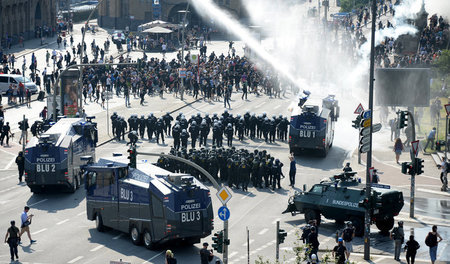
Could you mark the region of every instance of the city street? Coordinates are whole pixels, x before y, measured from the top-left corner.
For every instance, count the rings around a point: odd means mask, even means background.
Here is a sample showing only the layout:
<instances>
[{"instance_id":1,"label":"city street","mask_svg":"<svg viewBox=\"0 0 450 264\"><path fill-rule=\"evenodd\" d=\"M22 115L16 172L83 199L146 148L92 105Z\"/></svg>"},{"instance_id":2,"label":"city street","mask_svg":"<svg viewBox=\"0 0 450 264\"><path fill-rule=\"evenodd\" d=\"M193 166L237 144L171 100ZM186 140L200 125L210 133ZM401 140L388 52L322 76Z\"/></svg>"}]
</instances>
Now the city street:
<instances>
[{"instance_id":1,"label":"city street","mask_svg":"<svg viewBox=\"0 0 450 264\"><path fill-rule=\"evenodd\" d=\"M203 242L213 243L211 235L194 245L167 243L151 250L133 244L130 235L113 230L98 232L93 221L88 221L86 213L86 192L83 185L74 194L55 191L33 194L25 183L18 183L18 172L15 160L22 147L19 143L20 132L18 123L25 115L30 125L41 118L39 114L48 102L34 100L30 105L8 106L4 103L6 121L10 122L13 137L8 146L0 146L0 230L6 232L12 219L19 223L24 206L29 206L34 218L30 226L31 236L38 242L31 244L26 234L22 236L22 243L19 247L19 263L36 264L65 263L71 264L106 263L119 260L135 264L164 263L166 249L172 250L179 263L200 263L199 251ZM351 91L332 82L313 79L304 90L308 89L312 92L307 104L322 106L322 99L331 94L335 94L340 106L340 116L335 126L333 144L326 157L322 157L311 151L295 157L297 171L295 187L289 185L289 146L287 142L266 143L263 138L251 140L248 136L242 142L234 135L233 147L250 151L263 150L283 163L282 171L285 177L281 181L281 189L256 188L251 185L247 191L230 187L232 198L227 204L230 211L228 260L229 264L255 263L259 258L275 263L276 241L276 222L280 221L280 228L286 230L287 236L280 248L280 263L299 263L293 248L304 245L300 239L302 228L306 224L304 215L281 214L287 207L289 198L305 187L308 191L314 184L341 172L346 162L350 162L353 169L364 184L366 177L366 154L362 154L362 163L358 165L358 130L352 127L353 114L359 103L366 107L366 91L360 96L361 91ZM391 129L384 123L381 130L373 134L372 166L379 170L380 183L403 192L404 206L394 222L403 221L406 241L412 233L421 246L417 253L416 263L430 263L429 249L424 242L433 225L438 225L438 231L444 240L439 243L436 263L450 263L450 192L441 192L440 171L430 156L420 153L419 157L425 160L425 173L415 177L415 217L410 219L410 176L401 173L401 162L410 161L409 147L405 148L400 158L400 165L395 162L394 144L390 139ZM114 95L104 106L88 99L82 106L88 116L95 116L98 132L97 159L111 157L114 152L127 156L127 135L124 142L113 139L110 116L115 112L126 120L133 114L146 117L152 112L157 118L169 112L174 119L180 112L188 119L193 115L221 115L225 109L234 115L244 115L247 111L259 115L265 113L269 118L281 115L290 119L292 109L298 105L300 95L289 89L278 98L262 94L249 93L247 100L241 99L242 93L233 90L229 108L224 108L223 97L217 101L185 94L183 101L172 93L146 95L144 105L139 105L140 99L130 94L131 106L126 107L124 97ZM399 262L394 260L394 241L379 232L374 223L370 231L371 254L370 261L364 260L364 241L362 237L356 237L353 242L353 251L350 256L351 263L407 263L403 250ZM45 65L46 50L66 53L63 47L58 49L55 39L47 39L45 44L41 46L38 40L27 41L24 48L12 47L20 66L25 55L28 68L32 52L36 55L40 72L53 69L53 64ZM344 227L322 216L318 239L320 243L319 257L331 256L331 251L336 244L336 232ZM164 144L157 143L155 139L138 139L137 152L168 153L173 145L173 137L167 136ZM99 28L96 34L86 33L87 52L91 58L90 43L94 40L101 47L113 31ZM214 214L214 233L223 229L223 221L218 218L217 209L222 206L211 183L205 184L210 188ZM217 56L229 54L229 41L221 39L208 42L208 54L213 51ZM144 55L140 50L120 53L112 43L111 50L105 55L116 58L121 55L135 61ZM147 56L170 61L177 58L177 51L164 54L147 52ZM9 246L5 243L0 253L0 263L10 263ZM245 43L233 38L236 55L243 56ZM83 23L75 24L74 39L76 44L81 41L81 27ZM157 157L138 156L138 162L156 163ZM261 43L267 50L272 49L273 38L268 37ZM380 107L375 106L372 122L378 123ZM207 148L212 147L212 132L207 141ZM340 11L338 7L332 6L329 14ZM215 260L222 259L222 255L215 252ZM191 49L191 54L199 54L199 49ZM388 120L395 118L394 112L390 112ZM367 36L370 28L365 27L363 31ZM384 22L391 16L384 16L380 19ZM426 140L422 135L418 135L419 140Z\"/></svg>"}]
</instances>

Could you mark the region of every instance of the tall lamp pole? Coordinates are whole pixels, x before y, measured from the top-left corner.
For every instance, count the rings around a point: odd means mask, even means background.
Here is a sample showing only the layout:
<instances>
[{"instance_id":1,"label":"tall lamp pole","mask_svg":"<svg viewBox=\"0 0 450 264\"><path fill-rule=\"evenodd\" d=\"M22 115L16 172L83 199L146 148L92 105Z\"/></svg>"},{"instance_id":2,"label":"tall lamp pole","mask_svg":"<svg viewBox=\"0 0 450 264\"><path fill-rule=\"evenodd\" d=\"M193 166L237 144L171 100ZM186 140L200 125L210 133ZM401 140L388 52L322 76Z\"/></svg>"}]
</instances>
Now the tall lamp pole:
<instances>
[{"instance_id":1,"label":"tall lamp pole","mask_svg":"<svg viewBox=\"0 0 450 264\"><path fill-rule=\"evenodd\" d=\"M369 145L369 150L367 154L366 171L366 198L370 199L371 193L371 184L370 169L372 166L372 143L373 139L372 137L373 129L372 125L373 117L373 101L374 79L374 73L375 67L374 63L375 55L375 38L376 16L376 1L372 0L372 17L371 40L370 65L369 95L370 124ZM364 232L364 260L370 260L370 210L371 209L367 208L365 213Z\"/></svg>"},{"instance_id":2,"label":"tall lamp pole","mask_svg":"<svg viewBox=\"0 0 450 264\"><path fill-rule=\"evenodd\" d=\"M185 11L178 11L180 12L184 12L184 14L182 24L182 43L181 64L181 68L184 68L184 53L185 39L185 35L186 21L187 13L189 12L190 2L189 3L188 1L187 6ZM183 78L180 77L180 94L181 100L183 100L184 86L184 82Z\"/></svg>"}]
</instances>

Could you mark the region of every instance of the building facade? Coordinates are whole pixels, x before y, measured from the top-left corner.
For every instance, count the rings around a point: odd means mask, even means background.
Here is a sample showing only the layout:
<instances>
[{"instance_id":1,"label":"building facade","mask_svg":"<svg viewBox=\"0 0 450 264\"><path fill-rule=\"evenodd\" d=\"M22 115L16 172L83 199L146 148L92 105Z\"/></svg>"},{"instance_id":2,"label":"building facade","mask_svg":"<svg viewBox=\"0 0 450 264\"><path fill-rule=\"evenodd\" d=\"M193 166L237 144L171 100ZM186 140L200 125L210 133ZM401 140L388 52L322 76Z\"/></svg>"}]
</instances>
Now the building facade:
<instances>
[{"instance_id":1,"label":"building facade","mask_svg":"<svg viewBox=\"0 0 450 264\"><path fill-rule=\"evenodd\" d=\"M124 29L128 26L130 30L136 30L138 25L158 19L174 23L178 23L182 20L183 14L182 12L187 9L187 0L104 0L100 0L98 23L101 27L120 29ZM214 0L220 7L225 9L238 18L242 17L243 8L240 0ZM200 17L195 11L194 7L190 4L189 17L189 21L193 24L201 24L202 19Z\"/></svg>"},{"instance_id":2,"label":"building facade","mask_svg":"<svg viewBox=\"0 0 450 264\"><path fill-rule=\"evenodd\" d=\"M56 13L55 0L0 0L0 35L3 43L8 38L14 43L18 41L19 36L23 36L25 39L34 38L35 36L36 29L40 27L47 27L52 28L56 26Z\"/></svg>"}]
</instances>

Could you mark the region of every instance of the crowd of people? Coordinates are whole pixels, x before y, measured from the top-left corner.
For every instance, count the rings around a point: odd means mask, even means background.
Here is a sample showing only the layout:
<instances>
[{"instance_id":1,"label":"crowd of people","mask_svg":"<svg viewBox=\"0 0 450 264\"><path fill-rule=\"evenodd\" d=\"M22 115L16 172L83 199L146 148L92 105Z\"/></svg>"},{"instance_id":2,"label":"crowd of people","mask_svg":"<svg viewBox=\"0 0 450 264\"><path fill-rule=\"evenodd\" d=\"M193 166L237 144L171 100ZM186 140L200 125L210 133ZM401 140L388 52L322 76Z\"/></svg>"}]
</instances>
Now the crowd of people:
<instances>
[{"instance_id":1,"label":"crowd of people","mask_svg":"<svg viewBox=\"0 0 450 264\"><path fill-rule=\"evenodd\" d=\"M268 154L266 150L250 152L246 149L237 149L233 147L229 148L217 147L214 146L210 149L205 148L197 149L190 149L182 148L180 152L173 148L170 150L170 154L176 156L192 161L210 173L213 178L227 184L231 188L242 188L243 191L248 191L250 181L253 187L262 188L271 188L275 191L275 188L281 188L281 180L284 176L282 171L283 163ZM160 157L157 162L157 166L173 172L182 173L188 173L203 181L208 179L196 169L192 167L176 161L172 159L168 159L164 157Z\"/></svg>"},{"instance_id":2,"label":"crowd of people","mask_svg":"<svg viewBox=\"0 0 450 264\"><path fill-rule=\"evenodd\" d=\"M214 113L211 117L207 113L202 118L201 113L194 114L188 119L181 113L177 116L173 125L174 118L168 113L158 118L151 113L146 117L142 114L140 118L136 115L130 116L126 121L115 112L111 117L112 128L113 134L117 140L124 140L127 129L130 133L128 136L132 144L135 144L139 138L144 139L145 136L150 142L155 137L158 144L161 142L165 144L164 136L172 136L174 140L174 147L177 151L182 147L187 149L190 138L191 148L196 148L198 142L198 147L207 146L208 135L212 132L212 145L222 147L224 135L227 138L227 147L232 147L233 137L237 136L239 141L243 141L244 137L248 137L252 140L257 139L263 139L267 143L275 143L276 138L282 142L286 141L289 123L288 118L281 115L277 116L273 115L270 119L266 113L257 115L248 111L244 115L238 114L234 116L226 110L220 115Z\"/></svg>"}]
</instances>

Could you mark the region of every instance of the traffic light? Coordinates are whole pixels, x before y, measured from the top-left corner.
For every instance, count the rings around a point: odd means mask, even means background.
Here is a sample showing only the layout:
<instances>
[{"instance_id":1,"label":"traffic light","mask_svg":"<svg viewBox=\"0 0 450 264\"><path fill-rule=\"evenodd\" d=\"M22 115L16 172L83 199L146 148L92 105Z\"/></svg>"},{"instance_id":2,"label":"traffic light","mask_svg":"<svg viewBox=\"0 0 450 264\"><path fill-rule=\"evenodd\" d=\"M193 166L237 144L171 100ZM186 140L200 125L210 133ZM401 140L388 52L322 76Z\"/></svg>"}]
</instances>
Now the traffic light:
<instances>
[{"instance_id":1,"label":"traffic light","mask_svg":"<svg viewBox=\"0 0 450 264\"><path fill-rule=\"evenodd\" d=\"M414 168L417 175L419 175L425 172L423 170L424 167L423 162L424 160L419 158L415 158L415 164Z\"/></svg>"},{"instance_id":2,"label":"traffic light","mask_svg":"<svg viewBox=\"0 0 450 264\"><path fill-rule=\"evenodd\" d=\"M358 205L360 207L364 207L362 208L368 209L370 205L369 204L369 199L367 198L365 198L359 202Z\"/></svg>"},{"instance_id":3,"label":"traffic light","mask_svg":"<svg viewBox=\"0 0 450 264\"><path fill-rule=\"evenodd\" d=\"M215 233L212 238L213 242L212 246L215 251L219 253L223 253L223 231L221 231L216 233Z\"/></svg>"},{"instance_id":4,"label":"traffic light","mask_svg":"<svg viewBox=\"0 0 450 264\"><path fill-rule=\"evenodd\" d=\"M136 163L137 157L136 150L135 146L131 146L127 151L129 153L128 157L129 161L130 161L128 165L132 168L136 168Z\"/></svg>"},{"instance_id":5,"label":"traffic light","mask_svg":"<svg viewBox=\"0 0 450 264\"><path fill-rule=\"evenodd\" d=\"M414 167L412 163L404 162L402 164L402 168L401 170L403 174L407 174L412 175L413 171L414 171Z\"/></svg>"},{"instance_id":6,"label":"traffic light","mask_svg":"<svg viewBox=\"0 0 450 264\"><path fill-rule=\"evenodd\" d=\"M280 244L284 243L285 237L287 236L287 232L283 229L278 229L278 234L277 232L278 240L278 244Z\"/></svg>"},{"instance_id":7,"label":"traffic light","mask_svg":"<svg viewBox=\"0 0 450 264\"><path fill-rule=\"evenodd\" d=\"M352 127L358 129L360 128L362 117L359 115L358 115L355 120L352 121L353 124Z\"/></svg>"},{"instance_id":8,"label":"traffic light","mask_svg":"<svg viewBox=\"0 0 450 264\"><path fill-rule=\"evenodd\" d=\"M406 111L400 111L399 113L398 128L401 129L407 126L408 124L408 112Z\"/></svg>"}]
</instances>

